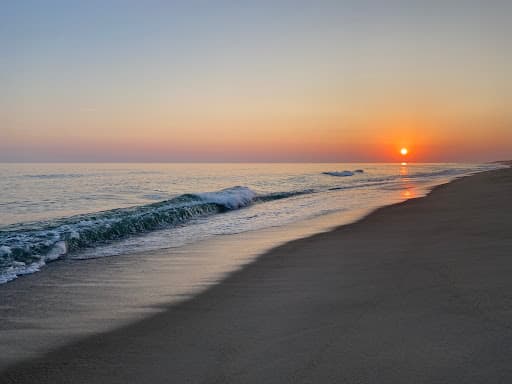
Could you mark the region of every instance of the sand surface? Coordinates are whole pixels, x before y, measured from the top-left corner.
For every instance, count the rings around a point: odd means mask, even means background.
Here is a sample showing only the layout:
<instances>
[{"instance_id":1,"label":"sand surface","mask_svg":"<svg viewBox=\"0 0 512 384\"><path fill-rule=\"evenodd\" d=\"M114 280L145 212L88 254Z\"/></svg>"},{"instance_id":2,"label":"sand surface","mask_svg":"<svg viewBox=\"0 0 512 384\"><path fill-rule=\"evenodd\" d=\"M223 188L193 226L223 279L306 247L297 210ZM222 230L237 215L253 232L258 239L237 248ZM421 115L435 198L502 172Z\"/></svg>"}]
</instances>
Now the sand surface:
<instances>
[{"instance_id":1,"label":"sand surface","mask_svg":"<svg viewBox=\"0 0 512 384\"><path fill-rule=\"evenodd\" d=\"M435 189L429 196L380 209L359 222L325 233L287 243L261 256L256 261L200 295L146 319L108 333L98 334L54 351L42 357L13 366L0 374L0 382L31 383L453 383L511 383L512 376L512 169L503 169L460 179Z\"/></svg>"}]
</instances>

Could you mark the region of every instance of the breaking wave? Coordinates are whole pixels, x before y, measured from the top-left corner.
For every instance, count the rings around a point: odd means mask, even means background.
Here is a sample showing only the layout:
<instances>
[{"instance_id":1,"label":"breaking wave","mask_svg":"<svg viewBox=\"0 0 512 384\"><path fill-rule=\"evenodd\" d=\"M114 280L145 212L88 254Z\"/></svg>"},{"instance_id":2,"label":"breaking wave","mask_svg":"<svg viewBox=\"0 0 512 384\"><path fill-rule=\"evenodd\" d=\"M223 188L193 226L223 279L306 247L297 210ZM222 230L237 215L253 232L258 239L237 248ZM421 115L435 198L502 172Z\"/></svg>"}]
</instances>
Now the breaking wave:
<instances>
[{"instance_id":1,"label":"breaking wave","mask_svg":"<svg viewBox=\"0 0 512 384\"><path fill-rule=\"evenodd\" d=\"M136 207L123 208L43 222L11 225L0 230L0 284L21 275L37 271L48 262L55 260L70 252L85 248L92 247L146 232L181 225L192 219L243 208L255 202L263 202L281 199L314 192L310 190L274 193L266 195L258 195L247 187L238 186L214 192L181 195L172 199Z\"/></svg>"}]
</instances>

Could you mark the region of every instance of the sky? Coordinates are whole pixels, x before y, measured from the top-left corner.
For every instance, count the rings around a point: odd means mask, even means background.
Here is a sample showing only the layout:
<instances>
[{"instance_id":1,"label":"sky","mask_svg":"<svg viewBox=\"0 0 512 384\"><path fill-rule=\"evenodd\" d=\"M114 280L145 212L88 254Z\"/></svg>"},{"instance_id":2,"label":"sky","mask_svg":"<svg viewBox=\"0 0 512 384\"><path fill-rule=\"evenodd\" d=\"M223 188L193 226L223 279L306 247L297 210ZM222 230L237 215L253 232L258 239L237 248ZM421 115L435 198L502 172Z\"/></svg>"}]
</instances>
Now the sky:
<instances>
[{"instance_id":1,"label":"sky","mask_svg":"<svg viewBox=\"0 0 512 384\"><path fill-rule=\"evenodd\" d=\"M512 22L512 1L433 0L429 1L320 1L241 1L128 1L28 1L4 1L0 15L0 161L110 161L135 162L188 161L349 162L398 161L400 147L409 147L408 160L421 162L488 161L512 158Z\"/></svg>"}]
</instances>

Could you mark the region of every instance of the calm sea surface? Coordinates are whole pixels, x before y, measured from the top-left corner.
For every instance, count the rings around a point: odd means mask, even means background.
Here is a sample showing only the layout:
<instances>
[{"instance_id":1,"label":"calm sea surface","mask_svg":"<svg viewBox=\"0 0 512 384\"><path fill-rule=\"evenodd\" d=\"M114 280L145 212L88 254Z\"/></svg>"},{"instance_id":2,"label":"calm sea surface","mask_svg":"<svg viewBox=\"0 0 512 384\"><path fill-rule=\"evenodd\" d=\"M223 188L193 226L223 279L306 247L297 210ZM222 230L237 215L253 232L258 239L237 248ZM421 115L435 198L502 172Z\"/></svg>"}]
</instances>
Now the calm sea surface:
<instances>
[{"instance_id":1,"label":"calm sea surface","mask_svg":"<svg viewBox=\"0 0 512 384\"><path fill-rule=\"evenodd\" d=\"M0 283L9 281L20 275L36 272L50 261L64 257L79 259L135 253L158 249L175 248L211 237L285 225L334 212L344 212L351 218L353 212L385 205L422 194L430 186L446 182L452 178L492 168L490 164L414 164L410 165L390 164L0 164Z\"/></svg>"}]
</instances>

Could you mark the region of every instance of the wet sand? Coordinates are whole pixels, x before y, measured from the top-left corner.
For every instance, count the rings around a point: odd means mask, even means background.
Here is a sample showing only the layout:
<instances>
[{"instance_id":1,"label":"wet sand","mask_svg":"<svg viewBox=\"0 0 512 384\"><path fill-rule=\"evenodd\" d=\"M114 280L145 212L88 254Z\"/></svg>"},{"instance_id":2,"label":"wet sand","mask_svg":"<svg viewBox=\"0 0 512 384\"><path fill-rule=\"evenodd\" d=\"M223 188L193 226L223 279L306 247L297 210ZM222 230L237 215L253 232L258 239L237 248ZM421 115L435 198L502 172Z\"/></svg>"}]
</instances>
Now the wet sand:
<instances>
[{"instance_id":1,"label":"wet sand","mask_svg":"<svg viewBox=\"0 0 512 384\"><path fill-rule=\"evenodd\" d=\"M356 223L277 247L201 294L148 318L110 332L94 335L50 352L42 357L17 364L0 374L0 382L33 383L322 383L428 383L441 382L488 383L512 383L512 169L505 169L473 175L436 188L429 196L380 209Z\"/></svg>"}]
</instances>

